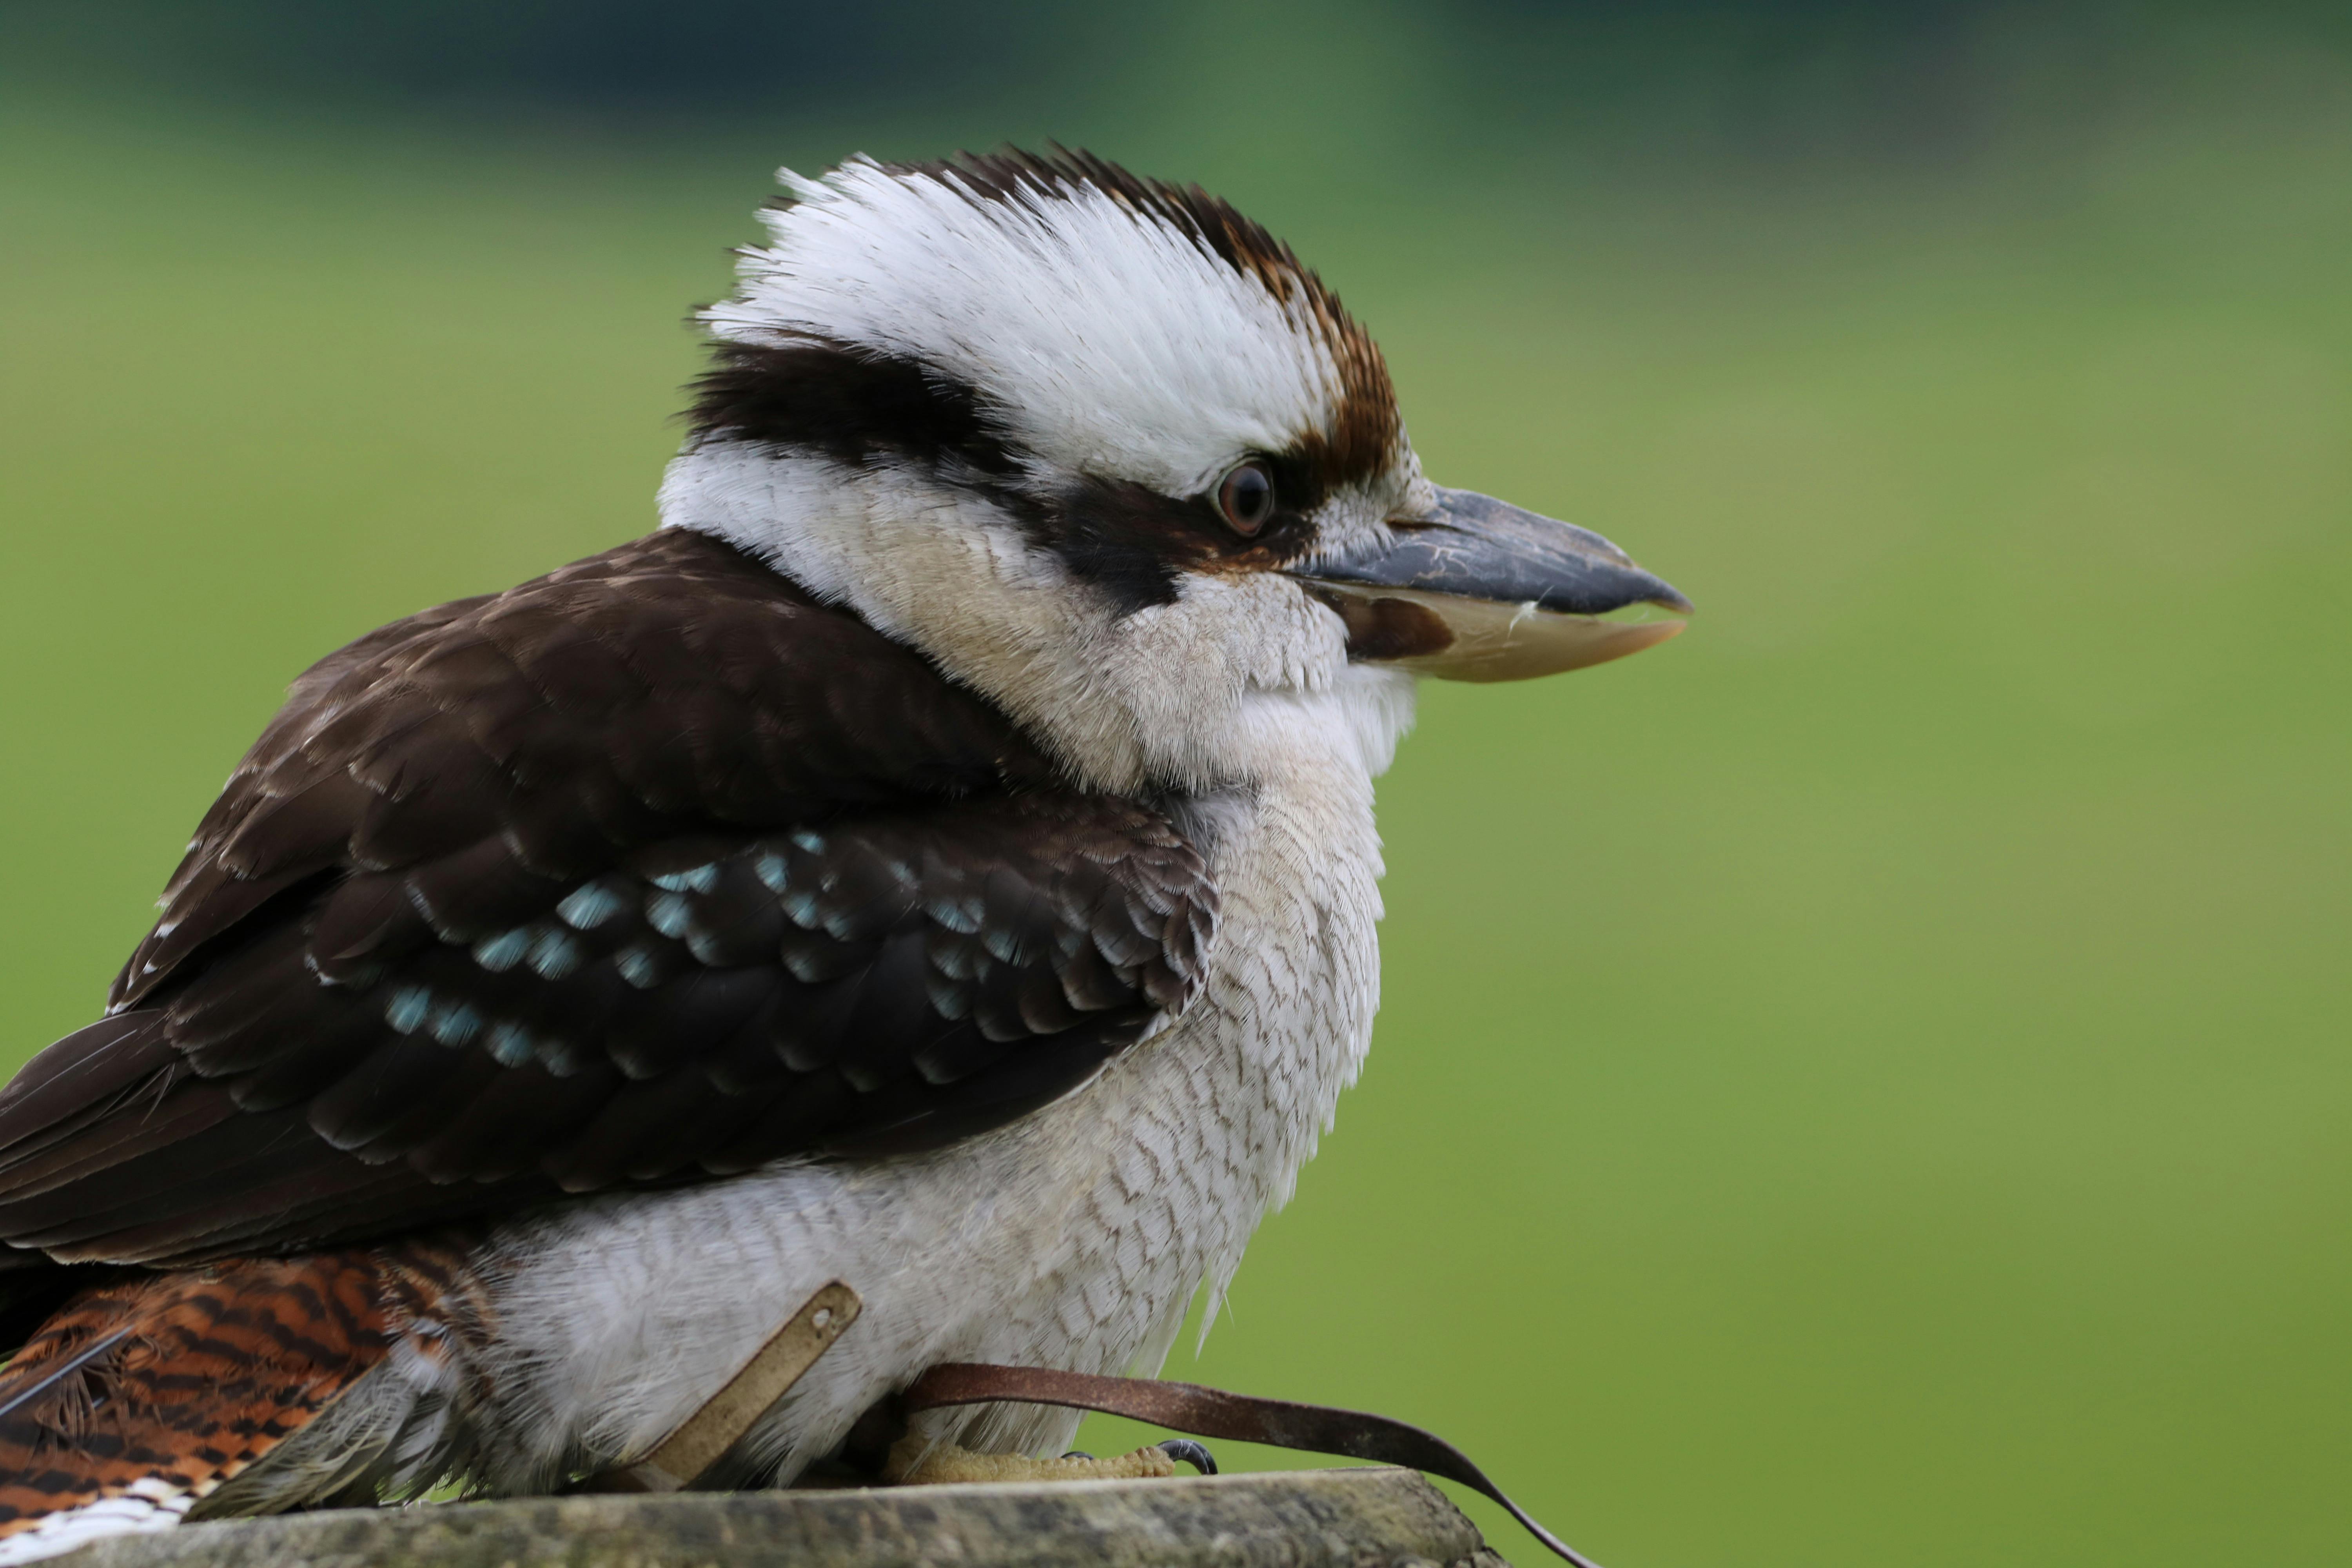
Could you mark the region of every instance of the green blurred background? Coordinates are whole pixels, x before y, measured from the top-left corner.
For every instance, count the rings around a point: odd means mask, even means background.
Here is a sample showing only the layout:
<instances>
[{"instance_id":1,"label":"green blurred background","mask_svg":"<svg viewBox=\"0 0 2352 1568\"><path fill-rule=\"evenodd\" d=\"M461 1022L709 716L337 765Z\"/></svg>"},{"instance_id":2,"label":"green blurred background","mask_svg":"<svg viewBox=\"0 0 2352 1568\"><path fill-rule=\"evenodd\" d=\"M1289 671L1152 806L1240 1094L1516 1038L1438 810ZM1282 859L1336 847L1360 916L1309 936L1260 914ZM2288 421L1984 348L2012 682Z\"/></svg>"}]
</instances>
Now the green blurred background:
<instances>
[{"instance_id":1,"label":"green blurred background","mask_svg":"<svg viewBox=\"0 0 2352 1568\"><path fill-rule=\"evenodd\" d=\"M1558 1529L1612 1566L2345 1562L2352 1531L2347 801L2352 801L2352 26L2318 5L1046 5L1003 14L943 4L13 4L0 11L0 983L11 1061L89 1018L195 817L299 668L365 628L440 599L498 587L644 531L697 346L682 316L721 292L773 166L1056 138L1225 193L1295 242L1382 337L1429 471L1602 529L1692 595L1702 614L1678 643L1629 663L1528 688L1434 688L1381 799L1390 858L1386 1002L1370 1068L1291 1208L1266 1226L1204 1356L1171 1374L1398 1414L1451 1436ZM1496 1545L1525 1563L1538 1549L1480 1502Z\"/></svg>"}]
</instances>

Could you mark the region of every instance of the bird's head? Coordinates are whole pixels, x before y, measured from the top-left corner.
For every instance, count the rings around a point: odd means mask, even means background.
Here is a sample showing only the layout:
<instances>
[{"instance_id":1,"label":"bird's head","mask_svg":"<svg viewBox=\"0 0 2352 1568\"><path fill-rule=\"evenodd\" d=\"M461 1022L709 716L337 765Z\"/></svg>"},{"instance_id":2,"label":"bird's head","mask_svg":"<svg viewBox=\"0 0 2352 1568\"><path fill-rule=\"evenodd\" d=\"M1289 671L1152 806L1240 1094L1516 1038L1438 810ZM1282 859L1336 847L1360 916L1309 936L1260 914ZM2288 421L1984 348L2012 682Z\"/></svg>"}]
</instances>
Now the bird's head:
<instances>
[{"instance_id":1,"label":"bird's head","mask_svg":"<svg viewBox=\"0 0 2352 1568\"><path fill-rule=\"evenodd\" d=\"M1209 787L1246 780L1266 746L1297 739L1305 714L1338 711L1375 772L1410 716L1412 674L1505 680L1571 668L1634 652L1680 630L1685 602L1601 537L1423 477L1378 348L1316 276L1256 225L1202 192L1143 180L1086 154L1006 154L913 167L855 159L815 181L785 174L792 197L767 214L770 244L743 252L738 293L702 313L716 340L716 365L698 384L689 437L662 489L664 521L730 538L824 597L842 602L1009 708L1098 788Z\"/></svg>"}]
</instances>

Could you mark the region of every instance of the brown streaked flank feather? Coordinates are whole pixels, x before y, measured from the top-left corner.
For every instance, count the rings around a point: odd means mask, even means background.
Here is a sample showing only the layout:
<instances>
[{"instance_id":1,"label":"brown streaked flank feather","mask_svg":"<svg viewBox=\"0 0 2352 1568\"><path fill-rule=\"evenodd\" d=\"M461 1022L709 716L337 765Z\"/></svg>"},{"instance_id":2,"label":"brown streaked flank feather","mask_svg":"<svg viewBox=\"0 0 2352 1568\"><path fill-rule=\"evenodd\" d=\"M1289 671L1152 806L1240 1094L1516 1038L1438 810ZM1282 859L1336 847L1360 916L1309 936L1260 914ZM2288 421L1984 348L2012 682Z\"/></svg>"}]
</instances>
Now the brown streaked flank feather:
<instances>
[{"instance_id":1,"label":"brown streaked flank feather","mask_svg":"<svg viewBox=\"0 0 2352 1568\"><path fill-rule=\"evenodd\" d=\"M0 1538L32 1527L46 1516L121 1495L138 1482L199 1501L264 1458L383 1359L399 1328L417 1316L446 1313L468 1293L468 1281L454 1253L429 1243L414 1242L383 1250L331 1253L289 1260L250 1259L165 1275L134 1274L81 1293L53 1316L0 1375Z\"/></svg>"}]
</instances>

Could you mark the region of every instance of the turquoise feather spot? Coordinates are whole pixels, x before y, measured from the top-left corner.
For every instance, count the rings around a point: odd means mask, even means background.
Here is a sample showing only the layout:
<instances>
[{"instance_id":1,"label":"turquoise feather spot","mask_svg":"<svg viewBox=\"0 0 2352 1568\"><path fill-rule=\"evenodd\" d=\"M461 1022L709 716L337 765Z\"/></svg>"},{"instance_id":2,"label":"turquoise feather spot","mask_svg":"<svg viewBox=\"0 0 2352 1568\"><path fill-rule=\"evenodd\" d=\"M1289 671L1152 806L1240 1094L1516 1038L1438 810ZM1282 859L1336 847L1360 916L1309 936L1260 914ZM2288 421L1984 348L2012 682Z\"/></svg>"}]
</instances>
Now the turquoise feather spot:
<instances>
[{"instance_id":1,"label":"turquoise feather spot","mask_svg":"<svg viewBox=\"0 0 2352 1568\"><path fill-rule=\"evenodd\" d=\"M539 1040L537 1053L539 1059L551 1076L561 1079L572 1077L586 1065L586 1059L571 1043L556 1038L550 1037Z\"/></svg>"},{"instance_id":2,"label":"turquoise feather spot","mask_svg":"<svg viewBox=\"0 0 2352 1568\"><path fill-rule=\"evenodd\" d=\"M602 883L593 882L583 886L565 897L556 907L558 916L576 930L591 930L604 923L626 909L626 901L621 895Z\"/></svg>"},{"instance_id":3,"label":"turquoise feather spot","mask_svg":"<svg viewBox=\"0 0 2352 1568\"><path fill-rule=\"evenodd\" d=\"M672 892L696 891L707 893L715 888L718 879L718 867L713 863L679 872L654 875L648 879L655 886Z\"/></svg>"},{"instance_id":4,"label":"turquoise feather spot","mask_svg":"<svg viewBox=\"0 0 2352 1568\"><path fill-rule=\"evenodd\" d=\"M565 931L551 929L537 933L530 948L529 961L530 968L544 979L554 981L565 978L578 968L583 957L583 951L579 943Z\"/></svg>"},{"instance_id":5,"label":"turquoise feather spot","mask_svg":"<svg viewBox=\"0 0 2352 1568\"><path fill-rule=\"evenodd\" d=\"M506 972L520 963L530 949L531 934L528 928L517 928L477 942L472 949L474 958L484 969L496 973Z\"/></svg>"},{"instance_id":6,"label":"turquoise feather spot","mask_svg":"<svg viewBox=\"0 0 2352 1568\"><path fill-rule=\"evenodd\" d=\"M502 1066L515 1068L529 1062L534 1055L534 1043L529 1031L520 1025L510 1022L499 1022L491 1028L487 1043L488 1053Z\"/></svg>"},{"instance_id":7,"label":"turquoise feather spot","mask_svg":"<svg viewBox=\"0 0 2352 1568\"><path fill-rule=\"evenodd\" d=\"M424 1022L431 1008L431 994L428 988L418 984L398 988L386 1004L385 1016L386 1024L403 1035L414 1033Z\"/></svg>"},{"instance_id":8,"label":"turquoise feather spot","mask_svg":"<svg viewBox=\"0 0 2352 1568\"><path fill-rule=\"evenodd\" d=\"M977 933L981 925L979 900L962 900L945 898L936 898L925 901L923 908L926 913L934 922L950 931L967 935Z\"/></svg>"},{"instance_id":9,"label":"turquoise feather spot","mask_svg":"<svg viewBox=\"0 0 2352 1568\"><path fill-rule=\"evenodd\" d=\"M461 1002L446 1005L435 1012L429 1026L434 1037L443 1045L455 1047L466 1045L480 1031L482 1016L471 1006Z\"/></svg>"},{"instance_id":10,"label":"turquoise feather spot","mask_svg":"<svg viewBox=\"0 0 2352 1568\"><path fill-rule=\"evenodd\" d=\"M692 908L688 900L680 893L673 891L656 894L646 901L646 916L648 922L659 932L674 939L681 939L687 935L692 922Z\"/></svg>"}]
</instances>

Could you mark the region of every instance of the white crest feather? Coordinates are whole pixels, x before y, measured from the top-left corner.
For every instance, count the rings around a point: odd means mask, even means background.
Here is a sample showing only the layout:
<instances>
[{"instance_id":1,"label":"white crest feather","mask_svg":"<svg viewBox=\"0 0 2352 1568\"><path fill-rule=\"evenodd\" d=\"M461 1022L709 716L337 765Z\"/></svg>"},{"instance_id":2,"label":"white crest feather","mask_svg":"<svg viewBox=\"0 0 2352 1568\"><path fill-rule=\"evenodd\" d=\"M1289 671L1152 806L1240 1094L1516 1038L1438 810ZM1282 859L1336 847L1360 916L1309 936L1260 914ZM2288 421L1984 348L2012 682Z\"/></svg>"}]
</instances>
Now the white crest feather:
<instances>
[{"instance_id":1,"label":"white crest feather","mask_svg":"<svg viewBox=\"0 0 2352 1568\"><path fill-rule=\"evenodd\" d=\"M796 203L766 215L772 243L744 253L739 297L709 309L704 319L719 337L750 342L814 337L917 360L976 388L1012 433L1043 460L1074 471L1132 479L1170 494L1195 493L1246 452L1278 450L1329 423L1342 395L1339 367L1303 289L1284 300L1261 279L1220 258L1179 224L1090 184L1018 184L1005 194L983 193L955 173L900 173L859 157L815 180L781 173Z\"/></svg>"}]
</instances>

